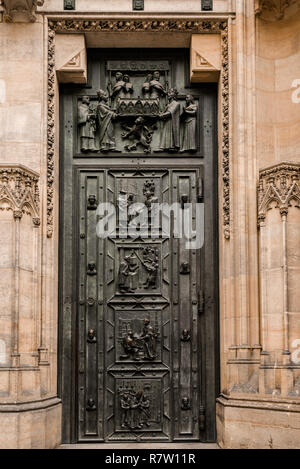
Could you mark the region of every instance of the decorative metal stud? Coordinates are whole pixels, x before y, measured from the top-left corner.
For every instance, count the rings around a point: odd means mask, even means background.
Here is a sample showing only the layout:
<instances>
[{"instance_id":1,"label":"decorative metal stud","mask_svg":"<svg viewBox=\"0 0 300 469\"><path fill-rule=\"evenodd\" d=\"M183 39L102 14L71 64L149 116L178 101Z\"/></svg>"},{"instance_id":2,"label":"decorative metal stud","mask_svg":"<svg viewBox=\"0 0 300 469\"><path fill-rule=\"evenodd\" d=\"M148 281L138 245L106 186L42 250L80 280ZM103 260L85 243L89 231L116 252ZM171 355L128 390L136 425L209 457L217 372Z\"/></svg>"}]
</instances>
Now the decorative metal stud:
<instances>
[{"instance_id":1,"label":"decorative metal stud","mask_svg":"<svg viewBox=\"0 0 300 469\"><path fill-rule=\"evenodd\" d=\"M89 398L87 402L86 410L88 411L92 411L96 410L96 406L95 402L93 398Z\"/></svg>"},{"instance_id":2,"label":"decorative metal stud","mask_svg":"<svg viewBox=\"0 0 300 469\"><path fill-rule=\"evenodd\" d=\"M90 329L88 332L87 338L87 342L90 343L95 343L97 342L95 330L94 329Z\"/></svg>"},{"instance_id":3,"label":"decorative metal stud","mask_svg":"<svg viewBox=\"0 0 300 469\"><path fill-rule=\"evenodd\" d=\"M89 306L93 306L95 303L95 299L91 297L90 296L87 300L87 302Z\"/></svg>"},{"instance_id":4,"label":"decorative metal stud","mask_svg":"<svg viewBox=\"0 0 300 469\"><path fill-rule=\"evenodd\" d=\"M190 404L190 400L188 396L187 398L186 396L182 398L181 405L181 409L184 410L190 410L191 406Z\"/></svg>"},{"instance_id":5,"label":"decorative metal stud","mask_svg":"<svg viewBox=\"0 0 300 469\"><path fill-rule=\"evenodd\" d=\"M190 341L191 338L190 331L186 329L183 329L180 339L181 341L186 342Z\"/></svg>"},{"instance_id":6,"label":"decorative metal stud","mask_svg":"<svg viewBox=\"0 0 300 469\"><path fill-rule=\"evenodd\" d=\"M183 194L182 196L181 194L181 208L184 209L184 205L188 203L189 202L189 198L187 194Z\"/></svg>"},{"instance_id":7,"label":"decorative metal stud","mask_svg":"<svg viewBox=\"0 0 300 469\"><path fill-rule=\"evenodd\" d=\"M91 196L90 194L88 198L88 202L87 209L90 210L96 210L97 208L97 200L95 195L93 193Z\"/></svg>"},{"instance_id":8,"label":"decorative metal stud","mask_svg":"<svg viewBox=\"0 0 300 469\"><path fill-rule=\"evenodd\" d=\"M96 265L94 262L92 262L88 264L87 275L95 275L97 274Z\"/></svg>"},{"instance_id":9,"label":"decorative metal stud","mask_svg":"<svg viewBox=\"0 0 300 469\"><path fill-rule=\"evenodd\" d=\"M189 274L190 272L190 267L188 262L183 262L182 264L181 262L180 269L180 274Z\"/></svg>"}]
</instances>

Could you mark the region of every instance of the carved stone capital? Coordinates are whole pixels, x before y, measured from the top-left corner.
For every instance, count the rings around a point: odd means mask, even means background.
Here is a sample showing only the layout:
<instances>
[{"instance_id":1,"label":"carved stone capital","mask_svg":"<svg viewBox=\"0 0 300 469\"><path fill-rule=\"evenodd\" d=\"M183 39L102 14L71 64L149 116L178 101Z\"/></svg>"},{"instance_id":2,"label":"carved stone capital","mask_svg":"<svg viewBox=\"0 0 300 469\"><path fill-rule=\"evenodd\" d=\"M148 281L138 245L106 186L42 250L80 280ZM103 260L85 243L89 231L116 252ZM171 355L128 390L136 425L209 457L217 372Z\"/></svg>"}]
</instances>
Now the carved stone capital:
<instances>
[{"instance_id":1,"label":"carved stone capital","mask_svg":"<svg viewBox=\"0 0 300 469\"><path fill-rule=\"evenodd\" d=\"M8 23L13 22L36 22L36 13L37 7L43 6L45 0L3 0L2 2L4 9L4 21Z\"/></svg>"},{"instance_id":2,"label":"carved stone capital","mask_svg":"<svg viewBox=\"0 0 300 469\"><path fill-rule=\"evenodd\" d=\"M39 178L38 174L21 165L15 165L7 166L0 163L0 211L12 211L15 219L21 219L24 213L25 214L31 215L34 226L40 226L39 207L39 195L38 182Z\"/></svg>"},{"instance_id":3,"label":"carved stone capital","mask_svg":"<svg viewBox=\"0 0 300 469\"><path fill-rule=\"evenodd\" d=\"M300 0L255 0L255 14L267 21L271 22L278 21L284 18L288 11L290 7L295 6L295 8L300 7Z\"/></svg>"},{"instance_id":4,"label":"carved stone capital","mask_svg":"<svg viewBox=\"0 0 300 469\"><path fill-rule=\"evenodd\" d=\"M295 163L283 162L281 163L267 168L260 171L258 187L258 222L259 226L264 222L267 211L271 208L271 204L275 202L275 207L279 209L281 216L287 216L289 207L291 206L291 202L294 201L296 207L300 208L300 163Z\"/></svg>"}]
</instances>

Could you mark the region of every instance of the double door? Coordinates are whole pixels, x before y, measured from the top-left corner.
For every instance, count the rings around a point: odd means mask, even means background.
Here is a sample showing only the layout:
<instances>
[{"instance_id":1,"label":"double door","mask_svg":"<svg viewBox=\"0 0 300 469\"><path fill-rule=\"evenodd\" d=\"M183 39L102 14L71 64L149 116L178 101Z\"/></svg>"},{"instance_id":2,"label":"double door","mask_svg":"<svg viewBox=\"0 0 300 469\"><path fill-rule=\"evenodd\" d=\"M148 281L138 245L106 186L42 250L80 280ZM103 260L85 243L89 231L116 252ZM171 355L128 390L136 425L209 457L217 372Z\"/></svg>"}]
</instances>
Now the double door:
<instances>
[{"instance_id":1,"label":"double door","mask_svg":"<svg viewBox=\"0 0 300 469\"><path fill-rule=\"evenodd\" d=\"M96 101L96 85L100 75L104 83L106 74L112 80L109 68L117 67L112 60L100 62L98 54L94 51L89 57L90 89L62 88L61 163L60 312L60 389L63 401L63 436L65 442L86 441L213 441L215 437L215 400L217 388L216 239L216 225L215 202L217 181L214 169L215 115L215 90L211 88L193 90L197 97L197 128L196 149L190 152L172 151L155 152L149 139L150 150L131 140L127 146L121 142L125 134L121 127L131 128L137 116L124 123L112 100L105 106L114 113L109 134L103 140L103 115L100 98L91 111L94 128L82 130L79 117L84 95L90 95L89 102ZM150 68L160 64L168 69L162 84L165 88L172 70L173 79L183 80L184 52L170 53L168 60L159 58L159 52L152 50L153 64L145 64ZM149 128L164 132L164 123L155 123L155 118L144 110ZM131 82L143 83L137 60L131 75ZM203 230L200 245L188 235L198 229ZM179 144L186 128L179 120ZM137 105L134 97L124 98L125 105ZM188 204L190 208L189 217L181 216ZM163 113L167 104L158 101ZM203 210L197 211L197 204L203 206ZM150 96L147 106L153 104ZM187 218L191 226L186 229ZM199 221L199 213L205 214Z\"/></svg>"}]
</instances>

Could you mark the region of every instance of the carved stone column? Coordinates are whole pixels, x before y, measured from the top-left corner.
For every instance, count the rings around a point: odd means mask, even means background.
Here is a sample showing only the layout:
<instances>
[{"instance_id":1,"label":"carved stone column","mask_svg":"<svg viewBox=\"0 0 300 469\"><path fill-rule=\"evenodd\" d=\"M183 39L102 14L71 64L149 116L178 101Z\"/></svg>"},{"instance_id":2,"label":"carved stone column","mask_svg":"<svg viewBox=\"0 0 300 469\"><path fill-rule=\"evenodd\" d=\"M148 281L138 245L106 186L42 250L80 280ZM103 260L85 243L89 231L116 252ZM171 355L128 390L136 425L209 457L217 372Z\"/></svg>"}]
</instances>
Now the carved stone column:
<instances>
[{"instance_id":1,"label":"carved stone column","mask_svg":"<svg viewBox=\"0 0 300 469\"><path fill-rule=\"evenodd\" d=\"M230 239L222 243L221 256L221 293L223 297L221 303L221 328L223 332L224 368L221 385L222 391L227 393L256 392L258 387L258 372L260 349L258 300L258 277L256 219L256 177L255 92L255 19L253 13L253 3L247 0L237 3L238 8L236 19L231 28L231 34L236 40L231 42L230 56L230 91L232 110L231 118L229 123L230 133L230 143L232 147L230 166L231 170L230 188L231 228Z\"/></svg>"}]
</instances>

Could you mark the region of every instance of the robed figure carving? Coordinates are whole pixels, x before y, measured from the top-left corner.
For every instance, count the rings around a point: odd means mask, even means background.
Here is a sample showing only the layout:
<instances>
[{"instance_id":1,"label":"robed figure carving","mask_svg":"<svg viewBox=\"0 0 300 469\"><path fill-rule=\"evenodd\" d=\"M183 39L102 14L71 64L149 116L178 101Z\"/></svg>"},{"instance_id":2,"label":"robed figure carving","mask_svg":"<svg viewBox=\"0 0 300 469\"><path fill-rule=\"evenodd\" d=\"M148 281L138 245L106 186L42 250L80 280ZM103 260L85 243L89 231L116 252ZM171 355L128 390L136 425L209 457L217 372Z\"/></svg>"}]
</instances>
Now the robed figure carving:
<instances>
[{"instance_id":1,"label":"robed figure carving","mask_svg":"<svg viewBox=\"0 0 300 469\"><path fill-rule=\"evenodd\" d=\"M123 78L123 74L120 72L116 72L115 77L116 81L114 85L112 90L111 97L113 99L117 98L123 89L125 85L125 82Z\"/></svg>"},{"instance_id":2,"label":"robed figure carving","mask_svg":"<svg viewBox=\"0 0 300 469\"><path fill-rule=\"evenodd\" d=\"M97 151L97 148L95 146L96 120L95 111L90 103L90 98L87 96L83 96L81 102L78 106L78 120L80 143L80 147L82 152L91 151Z\"/></svg>"},{"instance_id":3,"label":"robed figure carving","mask_svg":"<svg viewBox=\"0 0 300 469\"><path fill-rule=\"evenodd\" d=\"M98 97L97 115L98 119L99 127L99 133L100 151L117 151L116 148L114 129L113 121L116 117L116 113L111 109L107 103L108 99L106 92L100 89L97 93Z\"/></svg>"},{"instance_id":4,"label":"robed figure carving","mask_svg":"<svg viewBox=\"0 0 300 469\"><path fill-rule=\"evenodd\" d=\"M148 74L142 88L144 93L146 93L146 96L150 94L150 98L154 99L156 98L160 98L161 96L165 96L167 93L164 88L160 81L160 72L158 71L154 71L153 74L154 75Z\"/></svg>"},{"instance_id":5,"label":"robed figure carving","mask_svg":"<svg viewBox=\"0 0 300 469\"><path fill-rule=\"evenodd\" d=\"M130 83L130 78L128 74L124 74L124 75L120 72L116 72L116 73L115 77L116 81L112 89L111 97L113 100L119 97L122 98L129 98L130 96L133 92L133 86L131 82Z\"/></svg>"},{"instance_id":6,"label":"robed figure carving","mask_svg":"<svg viewBox=\"0 0 300 469\"><path fill-rule=\"evenodd\" d=\"M152 74L148 74L146 78L144 84L143 82L142 90L146 99L149 99L150 97L150 82L151 82L153 78Z\"/></svg>"},{"instance_id":7,"label":"robed figure carving","mask_svg":"<svg viewBox=\"0 0 300 469\"><path fill-rule=\"evenodd\" d=\"M125 74L123 77L123 80L124 84L121 91L120 96L120 98L130 98L130 94L131 96L133 92L134 91L132 83L131 84L129 75Z\"/></svg>"},{"instance_id":8,"label":"robed figure carving","mask_svg":"<svg viewBox=\"0 0 300 469\"><path fill-rule=\"evenodd\" d=\"M196 131L197 109L197 104L195 104L194 99L189 93L186 97L186 105L184 108L182 116L183 124L181 152L194 152L197 150L196 137Z\"/></svg>"},{"instance_id":9,"label":"robed figure carving","mask_svg":"<svg viewBox=\"0 0 300 469\"><path fill-rule=\"evenodd\" d=\"M168 103L166 107L164 112L159 115L160 118L163 122L163 126L161 134L161 138L160 147L158 151L178 151L180 147L180 105L177 101L178 92L175 88L171 88L168 93Z\"/></svg>"}]
</instances>

